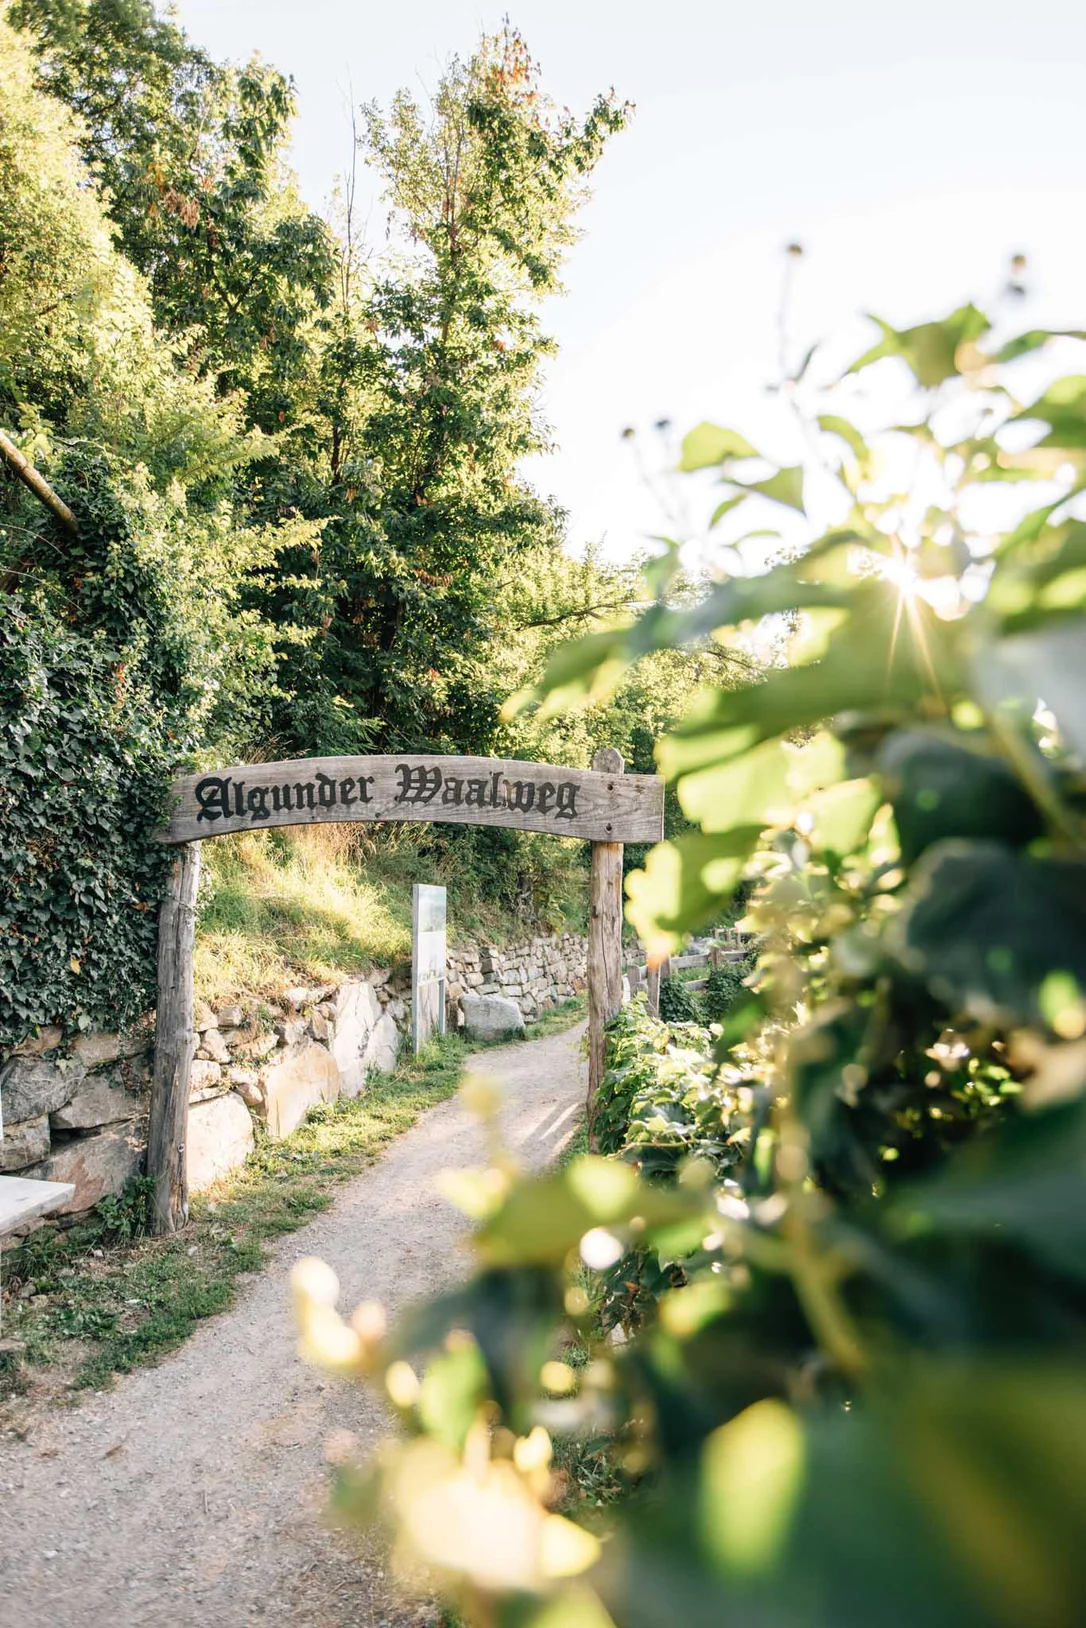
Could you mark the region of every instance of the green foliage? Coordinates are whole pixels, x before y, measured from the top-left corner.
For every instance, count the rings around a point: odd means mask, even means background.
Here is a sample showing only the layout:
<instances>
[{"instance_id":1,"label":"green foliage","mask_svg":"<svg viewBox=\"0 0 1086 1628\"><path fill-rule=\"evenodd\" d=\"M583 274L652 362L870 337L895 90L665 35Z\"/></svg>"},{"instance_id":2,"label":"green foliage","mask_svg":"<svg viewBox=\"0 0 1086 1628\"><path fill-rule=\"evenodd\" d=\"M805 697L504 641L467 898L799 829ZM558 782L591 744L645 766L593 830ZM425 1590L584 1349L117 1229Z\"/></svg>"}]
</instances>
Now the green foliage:
<instances>
[{"instance_id":1,"label":"green foliage","mask_svg":"<svg viewBox=\"0 0 1086 1628\"><path fill-rule=\"evenodd\" d=\"M750 958L743 964L725 964L711 968L708 975L705 988L700 994L700 1006L704 1021L711 1023L722 1023L733 1011L748 999L748 991L745 981L753 969L752 962Z\"/></svg>"},{"instance_id":2,"label":"green foliage","mask_svg":"<svg viewBox=\"0 0 1086 1628\"><path fill-rule=\"evenodd\" d=\"M148 736L131 758L164 783L175 766L302 754L428 747L587 765L598 744L618 745L633 770L650 771L655 740L728 660L718 648L655 652L577 718L501 716L503 698L538 681L555 638L633 614L645 594L637 572L564 553L561 515L523 480L521 460L546 444L536 405L541 365L552 346L540 327L538 303L554 291L595 163L628 111L606 94L580 119L550 104L522 39L509 28L448 67L435 92L432 119L409 95L365 112L359 154L375 168L389 201L392 247L366 261L353 212L354 166L342 186L335 231L302 206L285 160L293 90L273 68L216 64L147 0L16 0L0 26L0 420L78 515L78 536L66 535L15 481L0 473L0 590L16 594L40 636L88 640L87 689L114 664L117 728ZM339 964L360 952L342 908L346 895L371 896L365 877L316 900L290 879L266 897L267 866L230 867L229 856L208 868L233 878L205 899L205 965L231 936L230 968L249 967L259 987L284 956ZM583 848L521 833L437 829L416 846L417 862L459 878L482 919L500 911L551 928L578 918L585 889ZM134 1001L148 998L153 891L133 833L128 889L143 913L127 910L110 870L104 887L117 915L80 912L71 935L116 952ZM18 997L28 1015L85 1020L99 997L56 970L82 958L32 925L26 942L50 950L40 1000ZM699 590L672 574L658 590L687 605ZM48 909L67 910L59 863ZM669 792L668 833L688 823ZM298 917L313 904L315 921L305 944Z\"/></svg>"},{"instance_id":3,"label":"green foliage","mask_svg":"<svg viewBox=\"0 0 1086 1628\"><path fill-rule=\"evenodd\" d=\"M666 1023L684 1023L695 1024L700 1021L701 1013L696 993L689 990L685 982L677 977L671 977L661 981L659 997L660 1017Z\"/></svg>"},{"instance_id":4,"label":"green foliage","mask_svg":"<svg viewBox=\"0 0 1086 1628\"><path fill-rule=\"evenodd\" d=\"M215 63L148 0L17 0L9 13L14 26L26 29L38 56L41 85L80 116L78 138L85 162L104 190L126 257L147 277L158 323L171 334L184 335L199 366L217 376L220 388L242 388L253 421L271 430L296 416L299 388L314 370L320 314L331 302L335 268L334 246L325 224L303 206L282 166L282 157L294 108L293 88L281 73L255 60L242 69Z\"/></svg>"},{"instance_id":5,"label":"green foliage","mask_svg":"<svg viewBox=\"0 0 1086 1628\"><path fill-rule=\"evenodd\" d=\"M756 981L725 1019L714 1057L675 1064L674 1041L636 1009L615 1023L600 1115L611 1158L583 1158L540 1178L497 1173L477 1206L476 1278L421 1310L367 1359L375 1373L408 1356L420 1374L448 1340L484 1364L462 1450L437 1453L408 1384L389 1382L408 1438L383 1464L394 1517L473 1622L647 1628L673 1622L953 1628L1063 1628L1086 1613L1080 1534L1086 1513L1073 1470L1086 1438L1084 1243L1086 1239L1086 883L1083 524L1076 518L1085 432L1079 381L1054 379L1024 406L1014 358L1046 356L1046 335L1000 336L969 306L941 321L883 336L856 368L878 367L904 389L880 428L872 405L862 434L843 418L844 391L792 380L789 394L838 490L834 526L761 575L725 579L694 607L653 604L631 622L558 653L543 684L567 700L594 694L648 650L729 632L744 619L787 614L796 633L790 665L704 697L658 753L695 831L654 851L628 885L632 922L660 953L722 908L744 876L754 887L747 909L761 946ZM607 1545L550 1525L538 1430L610 1443L616 1464L640 1480L636 1495L609 1513ZM719 468L730 527L763 527L767 501L798 501L794 471L749 472L750 443L704 425L685 449L689 468ZM495 1579L489 1558L505 1510L540 1523L517 1564ZM485 1540L464 1525L455 1554L441 1538L470 1482L489 1496ZM701 1156L639 1174L635 1132L647 1150L725 1146L728 1174ZM699 1128L694 1104L719 1114L727 1093L701 1084L719 1064L739 1114ZM600 1295L628 1337L600 1338ZM363 1481L347 1477L340 1505L361 1514ZM1032 421L1038 452L1008 429Z\"/></svg>"},{"instance_id":6,"label":"green foliage","mask_svg":"<svg viewBox=\"0 0 1086 1628\"><path fill-rule=\"evenodd\" d=\"M509 30L483 42L469 61L449 64L427 114L403 91L386 117L368 108L363 149L384 184L394 228L411 259L381 273L345 316L356 372L366 380L368 407L337 439L334 458L335 505L317 555L295 561L297 584L273 597L277 620L296 614L322 624L319 666L306 678L313 697L323 697L328 729L339 719L363 737L387 748L486 751L494 740L503 691L493 652L508 631L499 580L561 560L558 517L518 474L520 460L545 445L534 404L541 360L552 347L539 328L535 304L555 288L562 254L574 236L572 221L606 137L624 123L625 111L601 97L582 122L550 107L520 36Z\"/></svg>"},{"instance_id":7,"label":"green foliage","mask_svg":"<svg viewBox=\"0 0 1086 1628\"><path fill-rule=\"evenodd\" d=\"M595 1125L600 1152L620 1154L649 1177L674 1176L685 1159L693 1155L709 1160L721 1178L743 1158L751 1105L749 1088L740 1102L743 1082L734 1069L724 1071L714 1056L714 1038L708 1029L684 1018L652 1018L640 998L622 1008L608 1026L605 1071L597 1100Z\"/></svg>"},{"instance_id":8,"label":"green foliage","mask_svg":"<svg viewBox=\"0 0 1086 1628\"><path fill-rule=\"evenodd\" d=\"M0 709L6 724L0 735L0 866L5 882L0 908L0 1044L15 1044L39 1024L54 1022L61 1013L71 1025L113 1027L138 1015L153 1001L157 908L169 855L150 837L164 810L171 757L153 701L146 693L122 691L116 654L103 639L89 640L33 619L20 599L0 595Z\"/></svg>"}]
</instances>

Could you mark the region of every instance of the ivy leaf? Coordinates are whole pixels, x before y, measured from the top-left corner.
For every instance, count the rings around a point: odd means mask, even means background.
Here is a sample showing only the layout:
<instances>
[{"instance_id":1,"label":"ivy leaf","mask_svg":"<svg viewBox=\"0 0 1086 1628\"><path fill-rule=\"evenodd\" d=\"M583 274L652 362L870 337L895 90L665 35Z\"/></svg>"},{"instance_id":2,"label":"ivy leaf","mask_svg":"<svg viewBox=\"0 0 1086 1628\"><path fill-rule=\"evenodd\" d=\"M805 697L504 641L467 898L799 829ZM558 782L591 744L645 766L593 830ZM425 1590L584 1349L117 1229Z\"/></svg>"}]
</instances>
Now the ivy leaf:
<instances>
[{"instance_id":1,"label":"ivy leaf","mask_svg":"<svg viewBox=\"0 0 1086 1628\"><path fill-rule=\"evenodd\" d=\"M804 485L804 474L802 466L790 466L779 469L770 477L765 480L751 483L746 486L746 490L787 506L804 513L803 489Z\"/></svg>"},{"instance_id":2,"label":"ivy leaf","mask_svg":"<svg viewBox=\"0 0 1086 1628\"><path fill-rule=\"evenodd\" d=\"M1007 363L1041 348L1052 340L1059 338L1067 338L1086 340L1086 330L1053 330L1035 329L1023 333L1006 342L994 354L992 359L998 363Z\"/></svg>"},{"instance_id":3,"label":"ivy leaf","mask_svg":"<svg viewBox=\"0 0 1086 1628\"><path fill-rule=\"evenodd\" d=\"M908 904L891 929L890 941L906 970L924 980L935 996L951 1007L962 1009L981 1022L1046 1028L1074 1012L1086 993L1086 868L1072 860L1028 857L1000 843L954 841L939 843L922 857L908 891ZM1066 992L1054 1006L1053 995Z\"/></svg>"},{"instance_id":4,"label":"ivy leaf","mask_svg":"<svg viewBox=\"0 0 1086 1628\"><path fill-rule=\"evenodd\" d=\"M1042 395L1010 420L1011 423L1039 420L1048 426L1047 432L1036 445L1041 448L1052 447L1073 450L1086 449L1086 376L1067 376L1051 383Z\"/></svg>"},{"instance_id":5,"label":"ivy leaf","mask_svg":"<svg viewBox=\"0 0 1086 1628\"><path fill-rule=\"evenodd\" d=\"M963 346L973 344L991 328L990 320L971 303L960 308L941 321L929 322L898 331L872 313L869 318L882 330L882 338L849 367L847 373L855 373L876 361L889 356L898 356L907 363L921 387L934 388L959 372L959 352Z\"/></svg>"},{"instance_id":6,"label":"ivy leaf","mask_svg":"<svg viewBox=\"0 0 1086 1628\"><path fill-rule=\"evenodd\" d=\"M1055 715L1066 742L1080 754L1086 755L1086 644L1081 619L1064 615L1029 631L1013 634L989 645L977 658L978 678L984 693L995 703L1013 703L1029 717L1038 702L1046 704Z\"/></svg>"},{"instance_id":7,"label":"ivy leaf","mask_svg":"<svg viewBox=\"0 0 1086 1628\"><path fill-rule=\"evenodd\" d=\"M933 844L951 837L1001 840L1014 848L1024 846L1043 832L1043 822L1035 805L1008 764L984 751L983 746L969 744L961 738L951 739L932 730L903 730L890 733L875 759L886 797L892 804L903 861L909 866Z\"/></svg>"},{"instance_id":8,"label":"ivy leaf","mask_svg":"<svg viewBox=\"0 0 1086 1628\"><path fill-rule=\"evenodd\" d=\"M688 433L683 440L679 471L689 472L721 464L726 460L752 458L761 456L748 440L738 432L704 421Z\"/></svg>"},{"instance_id":9,"label":"ivy leaf","mask_svg":"<svg viewBox=\"0 0 1086 1628\"><path fill-rule=\"evenodd\" d=\"M900 1194L890 1213L891 1224L907 1236L923 1235L935 1229L955 1236L971 1235L990 1240L996 1228L1010 1242L1022 1244L1048 1265L1086 1283L1086 1120L1086 1103L1080 1100L998 1125L989 1135L962 1149L951 1167Z\"/></svg>"},{"instance_id":10,"label":"ivy leaf","mask_svg":"<svg viewBox=\"0 0 1086 1628\"><path fill-rule=\"evenodd\" d=\"M663 842L650 850L643 869L630 874L626 881L628 919L644 941L652 958L657 959L676 950L682 936L714 915L731 896L758 841L762 826L735 827L723 833L687 833L672 842Z\"/></svg>"},{"instance_id":11,"label":"ivy leaf","mask_svg":"<svg viewBox=\"0 0 1086 1628\"><path fill-rule=\"evenodd\" d=\"M835 435L847 445L859 462L863 463L867 461L870 455L870 450L860 433L849 421L837 415L826 414L818 416L817 423L823 432Z\"/></svg>"}]
</instances>

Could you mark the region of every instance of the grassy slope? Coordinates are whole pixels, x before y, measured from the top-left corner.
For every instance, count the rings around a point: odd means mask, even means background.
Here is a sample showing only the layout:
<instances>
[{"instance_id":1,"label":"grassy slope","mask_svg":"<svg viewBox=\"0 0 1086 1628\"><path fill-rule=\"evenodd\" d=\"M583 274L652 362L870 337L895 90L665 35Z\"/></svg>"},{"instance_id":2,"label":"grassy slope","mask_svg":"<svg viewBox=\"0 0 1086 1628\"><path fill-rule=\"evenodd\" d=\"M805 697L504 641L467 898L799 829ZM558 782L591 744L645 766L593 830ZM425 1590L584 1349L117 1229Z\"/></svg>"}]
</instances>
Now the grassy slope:
<instances>
[{"instance_id":1,"label":"grassy slope","mask_svg":"<svg viewBox=\"0 0 1086 1628\"><path fill-rule=\"evenodd\" d=\"M418 833L407 827L382 829L375 837L362 827L326 825L228 836L206 844L196 956L197 994L214 1003L245 992L273 997L292 984L332 982L346 974L399 963L410 958L412 883L423 880L448 886L450 943L503 942L541 926L523 921L488 897L485 878L472 868L469 850L451 855L425 851ZM578 909L583 913L583 877L556 867L564 909L552 912L551 927L578 926Z\"/></svg>"}]
</instances>

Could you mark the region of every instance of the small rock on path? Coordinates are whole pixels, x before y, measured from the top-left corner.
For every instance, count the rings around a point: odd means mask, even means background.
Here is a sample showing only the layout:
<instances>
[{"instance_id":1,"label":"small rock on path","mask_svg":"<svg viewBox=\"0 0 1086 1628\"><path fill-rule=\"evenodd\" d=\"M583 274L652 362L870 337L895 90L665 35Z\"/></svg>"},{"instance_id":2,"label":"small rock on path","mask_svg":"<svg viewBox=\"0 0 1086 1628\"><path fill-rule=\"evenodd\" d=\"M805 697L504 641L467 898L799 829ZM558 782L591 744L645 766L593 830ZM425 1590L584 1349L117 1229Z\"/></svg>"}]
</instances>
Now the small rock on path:
<instances>
[{"instance_id":1,"label":"small rock on path","mask_svg":"<svg viewBox=\"0 0 1086 1628\"><path fill-rule=\"evenodd\" d=\"M376 1298L394 1310L455 1280L466 1268L464 1219L434 1191L439 1170L484 1162L481 1132L455 1099L431 1109L364 1173L341 1190L330 1210L277 1245L266 1268L243 1287L233 1308L202 1325L180 1350L69 1411L44 1415L25 1441L0 1443L0 1625L70 1628L232 1628L264 1621L300 1628L381 1628L435 1620L427 1608L394 1603L386 1590L383 1556L376 1542L332 1530L324 1520L328 1478L323 1442L334 1429L349 1428L368 1446L387 1429L379 1402L362 1387L343 1385L300 1363L289 1302L288 1275L295 1260L314 1253L332 1263L342 1281L341 1309ZM504 1082L506 1142L535 1168L552 1160L575 1129L585 1089L579 1027L565 1033L480 1054L469 1065Z\"/></svg>"}]
</instances>

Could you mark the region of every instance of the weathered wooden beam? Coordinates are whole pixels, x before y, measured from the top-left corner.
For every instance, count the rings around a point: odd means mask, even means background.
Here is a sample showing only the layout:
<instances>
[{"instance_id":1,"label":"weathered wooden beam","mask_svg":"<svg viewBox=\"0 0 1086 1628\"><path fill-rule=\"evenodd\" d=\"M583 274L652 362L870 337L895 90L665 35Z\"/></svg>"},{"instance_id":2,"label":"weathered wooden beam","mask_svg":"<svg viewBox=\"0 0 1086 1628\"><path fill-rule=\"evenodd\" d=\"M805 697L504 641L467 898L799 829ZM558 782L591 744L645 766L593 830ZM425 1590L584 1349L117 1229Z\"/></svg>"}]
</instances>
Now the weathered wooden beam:
<instances>
[{"instance_id":1,"label":"weathered wooden beam","mask_svg":"<svg viewBox=\"0 0 1086 1628\"><path fill-rule=\"evenodd\" d=\"M200 871L200 845L182 845L172 866L168 890L160 911L158 949L158 986L154 1068L148 1137L147 1172L154 1182L152 1230L157 1233L171 1233L183 1227L188 1217L186 1146L190 1073L195 1044L194 1023L193 962L197 894Z\"/></svg>"},{"instance_id":2,"label":"weathered wooden beam","mask_svg":"<svg viewBox=\"0 0 1086 1628\"><path fill-rule=\"evenodd\" d=\"M240 831L320 822L433 821L522 829L607 843L660 840L663 834L664 781L652 775L614 773L513 760L427 754L329 757L234 766L181 778L172 785L175 806L168 826L158 834L165 843L180 844Z\"/></svg>"},{"instance_id":3,"label":"weathered wooden beam","mask_svg":"<svg viewBox=\"0 0 1086 1628\"><path fill-rule=\"evenodd\" d=\"M587 969L588 1001L588 1073L587 1123L590 1148L596 1149L595 1118L597 1094L604 1074L605 1024L621 1008L622 996L623 842L597 840L592 843L591 857ZM623 778L624 758L615 748L601 748L593 757L593 769L606 776L613 791Z\"/></svg>"},{"instance_id":4,"label":"weathered wooden beam","mask_svg":"<svg viewBox=\"0 0 1086 1628\"><path fill-rule=\"evenodd\" d=\"M0 430L0 456L12 471L28 488L61 522L72 533L77 532L78 526L75 515L8 436Z\"/></svg>"}]
</instances>

